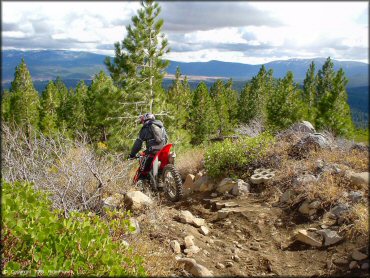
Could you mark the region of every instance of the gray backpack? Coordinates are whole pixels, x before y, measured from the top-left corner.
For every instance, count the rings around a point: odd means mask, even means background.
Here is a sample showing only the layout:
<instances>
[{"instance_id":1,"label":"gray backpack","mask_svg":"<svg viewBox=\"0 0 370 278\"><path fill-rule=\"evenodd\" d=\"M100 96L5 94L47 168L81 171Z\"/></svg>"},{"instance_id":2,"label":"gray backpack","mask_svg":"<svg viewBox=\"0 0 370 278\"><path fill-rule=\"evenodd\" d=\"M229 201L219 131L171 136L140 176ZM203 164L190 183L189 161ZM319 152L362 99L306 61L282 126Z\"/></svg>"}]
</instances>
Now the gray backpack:
<instances>
[{"instance_id":1,"label":"gray backpack","mask_svg":"<svg viewBox=\"0 0 370 278\"><path fill-rule=\"evenodd\" d=\"M151 129L152 131L154 136L154 140L157 144L164 145L165 143L165 134L164 127L160 127L155 124L153 124L151 125Z\"/></svg>"}]
</instances>

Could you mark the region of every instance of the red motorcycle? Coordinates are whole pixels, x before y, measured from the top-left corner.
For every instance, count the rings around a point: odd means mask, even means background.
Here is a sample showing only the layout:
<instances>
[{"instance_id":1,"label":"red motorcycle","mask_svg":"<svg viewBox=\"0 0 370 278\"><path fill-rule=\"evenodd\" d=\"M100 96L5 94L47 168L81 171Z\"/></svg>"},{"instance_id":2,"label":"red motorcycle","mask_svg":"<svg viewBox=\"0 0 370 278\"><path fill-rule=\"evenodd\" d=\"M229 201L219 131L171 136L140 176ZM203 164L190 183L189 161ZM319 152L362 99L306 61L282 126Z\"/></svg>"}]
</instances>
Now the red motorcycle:
<instances>
[{"instance_id":1,"label":"red motorcycle","mask_svg":"<svg viewBox=\"0 0 370 278\"><path fill-rule=\"evenodd\" d=\"M166 195L170 200L174 202L178 201L182 198L183 194L182 182L181 177L178 171L174 165L176 155L175 152L171 152L172 144L167 144L157 153L155 155L151 154L147 155L143 152L136 156L137 159L139 159L139 167L137 170L133 180L134 184L139 188L144 189L148 184L152 191L158 192L161 189L163 189ZM149 168L145 169L146 162L149 157L153 159Z\"/></svg>"}]
</instances>

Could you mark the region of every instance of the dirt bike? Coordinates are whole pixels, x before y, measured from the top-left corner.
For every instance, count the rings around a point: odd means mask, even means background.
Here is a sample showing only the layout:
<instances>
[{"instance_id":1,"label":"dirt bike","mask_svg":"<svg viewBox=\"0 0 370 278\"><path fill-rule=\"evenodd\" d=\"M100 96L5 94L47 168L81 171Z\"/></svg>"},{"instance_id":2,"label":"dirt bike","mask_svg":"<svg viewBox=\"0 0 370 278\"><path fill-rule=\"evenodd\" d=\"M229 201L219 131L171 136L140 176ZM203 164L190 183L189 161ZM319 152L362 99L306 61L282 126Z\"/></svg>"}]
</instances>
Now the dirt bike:
<instances>
[{"instance_id":1,"label":"dirt bike","mask_svg":"<svg viewBox=\"0 0 370 278\"><path fill-rule=\"evenodd\" d=\"M165 193L168 199L174 202L178 201L182 198L183 194L182 182L181 177L178 171L174 165L174 161L176 156L175 152L171 152L172 144L166 144L157 154L152 154L146 155L143 151L134 158L139 160L139 166L134 177L133 182L135 185L141 189L144 189L149 186L152 191L157 192L162 189ZM153 158L153 159L149 168L145 170L145 165L148 158Z\"/></svg>"}]
</instances>

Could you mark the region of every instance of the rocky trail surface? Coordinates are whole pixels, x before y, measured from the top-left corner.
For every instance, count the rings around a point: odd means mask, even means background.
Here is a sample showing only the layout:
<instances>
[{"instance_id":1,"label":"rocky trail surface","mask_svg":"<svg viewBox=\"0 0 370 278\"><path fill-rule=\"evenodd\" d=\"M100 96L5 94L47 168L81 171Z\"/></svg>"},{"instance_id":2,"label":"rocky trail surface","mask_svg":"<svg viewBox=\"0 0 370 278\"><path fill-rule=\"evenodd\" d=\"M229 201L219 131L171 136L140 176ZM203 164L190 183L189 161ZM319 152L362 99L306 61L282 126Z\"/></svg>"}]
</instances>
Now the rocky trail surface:
<instances>
[{"instance_id":1,"label":"rocky trail surface","mask_svg":"<svg viewBox=\"0 0 370 278\"><path fill-rule=\"evenodd\" d=\"M169 216L167 224L161 233L152 239L166 245L165 250L177 258L177 267L172 270L172 274L176 275L210 276L263 276L267 275L294 276L345 275L348 269L348 265L352 259L348 257L349 251L356 247L351 244L337 245L327 248L316 248L295 240L292 236L297 229L307 229L315 227L315 225L303 223L299 224L285 214L281 208L269 204L259 198L257 194L250 194L236 198L227 196L211 197L207 194L200 194L185 201L174 205L169 203L166 209ZM190 212L193 217L204 219L204 223L195 224L190 217L187 222L181 218L184 211ZM351 275L367 273L358 268L358 272L351 272ZM186 258L195 259L188 261L179 258ZM196 268L197 264L205 268ZM202 227L207 227L203 231Z\"/></svg>"},{"instance_id":2,"label":"rocky trail surface","mask_svg":"<svg viewBox=\"0 0 370 278\"><path fill-rule=\"evenodd\" d=\"M213 180L202 170L194 175L188 174L183 177L185 198L177 203L170 202L163 196L146 192L149 197L138 191L126 193L124 201L116 200L117 205L123 203L132 213L132 221L138 231L124 239L144 258L145 266L150 276L301 276L309 277L328 276L368 277L369 261L368 239L365 234L368 229L368 191L369 175L366 171L368 148L361 145L335 145L324 135L310 132L311 128L307 128L294 142L291 131L282 135L281 144L277 146L271 155L272 159L252 168L244 179L225 178L220 181ZM264 163L268 167L261 167Z\"/></svg>"}]
</instances>

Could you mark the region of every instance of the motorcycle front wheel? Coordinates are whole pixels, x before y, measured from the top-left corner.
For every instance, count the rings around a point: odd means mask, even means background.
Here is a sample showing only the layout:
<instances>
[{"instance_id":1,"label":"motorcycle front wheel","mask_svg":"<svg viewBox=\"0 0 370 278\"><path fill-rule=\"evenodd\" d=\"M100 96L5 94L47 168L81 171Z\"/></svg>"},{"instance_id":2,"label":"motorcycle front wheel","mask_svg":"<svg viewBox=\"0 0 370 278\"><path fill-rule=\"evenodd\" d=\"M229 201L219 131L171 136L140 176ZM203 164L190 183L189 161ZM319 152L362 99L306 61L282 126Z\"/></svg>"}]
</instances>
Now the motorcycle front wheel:
<instances>
[{"instance_id":1,"label":"motorcycle front wheel","mask_svg":"<svg viewBox=\"0 0 370 278\"><path fill-rule=\"evenodd\" d=\"M164 188L167 198L173 202L177 202L178 201L183 197L183 193L182 182L180 174L177 170L172 164L169 164L164 167L163 172L163 182Z\"/></svg>"}]
</instances>

